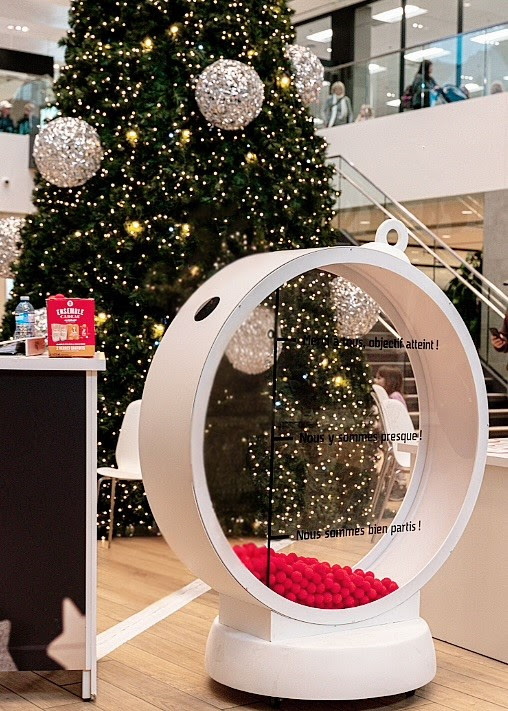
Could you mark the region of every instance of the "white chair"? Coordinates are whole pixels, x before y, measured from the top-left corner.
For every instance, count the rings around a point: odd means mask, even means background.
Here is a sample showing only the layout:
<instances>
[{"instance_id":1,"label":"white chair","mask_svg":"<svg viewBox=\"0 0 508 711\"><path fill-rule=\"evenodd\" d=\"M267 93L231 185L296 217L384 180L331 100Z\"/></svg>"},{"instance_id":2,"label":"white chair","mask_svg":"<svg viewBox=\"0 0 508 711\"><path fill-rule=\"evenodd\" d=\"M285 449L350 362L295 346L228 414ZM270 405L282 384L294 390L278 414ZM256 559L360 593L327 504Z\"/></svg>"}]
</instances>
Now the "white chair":
<instances>
[{"instance_id":1,"label":"white chair","mask_svg":"<svg viewBox=\"0 0 508 711\"><path fill-rule=\"evenodd\" d=\"M375 383L372 386L374 392L376 397L375 399L380 402L389 399L388 393L386 391L383 387Z\"/></svg>"},{"instance_id":2,"label":"white chair","mask_svg":"<svg viewBox=\"0 0 508 711\"><path fill-rule=\"evenodd\" d=\"M100 486L105 479L111 479L110 515L108 539L108 547L110 546L113 536L115 497L117 480L142 481L142 475L139 454L138 435L141 400L135 400L128 405L122 423L115 452L115 457L117 468L109 467L101 467L97 470L99 477L98 481L97 496L99 496Z\"/></svg>"},{"instance_id":3,"label":"white chair","mask_svg":"<svg viewBox=\"0 0 508 711\"><path fill-rule=\"evenodd\" d=\"M383 486L385 485L388 473L392 471L394 462L393 449L390 443L385 442L381 444L379 449L380 457L376 466L378 469L377 481L372 500L372 512L375 513ZM383 433L387 431L387 427L384 418L384 413L381 406L381 402L388 399L388 395L383 387L373 383L372 397L374 402L374 412L379 416L381 427Z\"/></svg>"},{"instance_id":4,"label":"white chair","mask_svg":"<svg viewBox=\"0 0 508 711\"><path fill-rule=\"evenodd\" d=\"M410 416L405 406L401 402L388 398L379 402L381 408L380 413L386 434L409 433L414 433L415 429ZM392 466L384 472L383 476L385 487L383 502L379 510L378 518L376 524L379 525L383 517L384 512L392 491L394 483L397 477L410 473L411 469L411 454L400 450L400 445L396 442L391 442L392 462ZM380 496L382 485L377 491L377 498L373 505L373 509Z\"/></svg>"}]
</instances>

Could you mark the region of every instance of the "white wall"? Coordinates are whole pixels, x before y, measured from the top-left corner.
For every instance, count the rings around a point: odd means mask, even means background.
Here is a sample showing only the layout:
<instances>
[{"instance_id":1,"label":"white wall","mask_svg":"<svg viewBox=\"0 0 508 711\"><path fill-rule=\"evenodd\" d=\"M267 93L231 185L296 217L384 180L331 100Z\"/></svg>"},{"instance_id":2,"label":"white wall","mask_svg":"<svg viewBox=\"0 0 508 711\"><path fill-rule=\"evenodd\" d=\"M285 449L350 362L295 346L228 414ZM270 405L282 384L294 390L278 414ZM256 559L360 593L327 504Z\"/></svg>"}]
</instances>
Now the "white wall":
<instances>
[{"instance_id":1,"label":"white wall","mask_svg":"<svg viewBox=\"0 0 508 711\"><path fill-rule=\"evenodd\" d=\"M14 134L0 133L0 213L18 213L25 214L34 211L31 200L33 187L32 171L29 170L29 136L18 135Z\"/></svg>"},{"instance_id":2,"label":"white wall","mask_svg":"<svg viewBox=\"0 0 508 711\"><path fill-rule=\"evenodd\" d=\"M378 118L370 121L320 130L329 145L328 155L332 156L341 154L390 196L401 201L508 189L508 92L501 94Z\"/></svg>"}]
</instances>

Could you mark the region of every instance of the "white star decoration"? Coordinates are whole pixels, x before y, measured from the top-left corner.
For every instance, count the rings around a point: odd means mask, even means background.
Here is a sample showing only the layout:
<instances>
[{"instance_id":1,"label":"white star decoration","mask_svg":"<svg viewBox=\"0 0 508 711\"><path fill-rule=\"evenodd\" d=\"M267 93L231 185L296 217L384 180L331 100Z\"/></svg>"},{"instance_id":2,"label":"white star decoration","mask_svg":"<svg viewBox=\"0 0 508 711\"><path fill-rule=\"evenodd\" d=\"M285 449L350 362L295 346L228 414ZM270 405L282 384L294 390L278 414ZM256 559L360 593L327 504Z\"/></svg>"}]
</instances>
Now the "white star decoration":
<instances>
[{"instance_id":1,"label":"white star decoration","mask_svg":"<svg viewBox=\"0 0 508 711\"><path fill-rule=\"evenodd\" d=\"M0 623L0 671L16 671L17 668L8 650L9 640L10 638L11 624L9 620L2 620Z\"/></svg>"},{"instance_id":2,"label":"white star decoration","mask_svg":"<svg viewBox=\"0 0 508 711\"><path fill-rule=\"evenodd\" d=\"M64 598L62 607L63 632L53 640L46 650L47 656L51 658L63 668L73 670L80 670L85 669L85 644L86 634L85 617L70 598Z\"/></svg>"}]
</instances>

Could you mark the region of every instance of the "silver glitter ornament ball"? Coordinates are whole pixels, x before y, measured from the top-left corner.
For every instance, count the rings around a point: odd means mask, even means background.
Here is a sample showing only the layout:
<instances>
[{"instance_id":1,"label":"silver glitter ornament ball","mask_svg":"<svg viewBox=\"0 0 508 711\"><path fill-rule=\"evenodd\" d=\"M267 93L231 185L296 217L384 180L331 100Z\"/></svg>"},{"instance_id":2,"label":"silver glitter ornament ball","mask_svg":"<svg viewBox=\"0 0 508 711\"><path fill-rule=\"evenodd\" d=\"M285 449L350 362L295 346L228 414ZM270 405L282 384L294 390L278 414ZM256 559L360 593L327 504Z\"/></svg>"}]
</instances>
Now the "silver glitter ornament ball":
<instances>
[{"instance_id":1,"label":"silver glitter ornament ball","mask_svg":"<svg viewBox=\"0 0 508 711\"><path fill-rule=\"evenodd\" d=\"M233 367L246 374L255 375L265 372L273 366L273 341L275 322L275 315L273 309L263 306L258 306L237 330L228 345L225 354ZM278 344L279 353L283 344Z\"/></svg>"},{"instance_id":2,"label":"silver glitter ornament ball","mask_svg":"<svg viewBox=\"0 0 508 711\"><path fill-rule=\"evenodd\" d=\"M324 68L318 57L306 47L295 45L287 45L285 52L292 65L294 78L294 83L302 103L306 106L318 100L323 85L324 77Z\"/></svg>"},{"instance_id":3,"label":"silver glitter ornament ball","mask_svg":"<svg viewBox=\"0 0 508 711\"><path fill-rule=\"evenodd\" d=\"M264 98L264 85L256 71L251 67L237 60L220 59L209 66L201 73L198 79L195 91L195 95L199 108L205 119L218 128L229 130L238 130L244 128L260 113Z\"/></svg>"},{"instance_id":4,"label":"silver glitter ornament ball","mask_svg":"<svg viewBox=\"0 0 508 711\"><path fill-rule=\"evenodd\" d=\"M365 335L373 328L379 317L379 308L376 301L354 284L341 277L337 277L330 282L331 303L334 313L336 331L339 336L347 338L357 338Z\"/></svg>"},{"instance_id":5,"label":"silver glitter ornament ball","mask_svg":"<svg viewBox=\"0 0 508 711\"><path fill-rule=\"evenodd\" d=\"M103 151L97 131L84 120L70 117L60 117L50 122L35 138L33 155L38 169L45 180L57 186L66 188L80 186L96 174L99 169L103 155Z\"/></svg>"},{"instance_id":6,"label":"silver glitter ornament ball","mask_svg":"<svg viewBox=\"0 0 508 711\"><path fill-rule=\"evenodd\" d=\"M8 278L12 277L11 267L12 263L16 261L19 255L19 250L16 243L20 241L20 231L25 222L25 218L8 217L0 219L0 277L4 278Z\"/></svg>"},{"instance_id":7,"label":"silver glitter ornament ball","mask_svg":"<svg viewBox=\"0 0 508 711\"><path fill-rule=\"evenodd\" d=\"M47 337L48 333L47 320L47 310L44 306L43 308L35 309L35 335L41 337Z\"/></svg>"}]
</instances>

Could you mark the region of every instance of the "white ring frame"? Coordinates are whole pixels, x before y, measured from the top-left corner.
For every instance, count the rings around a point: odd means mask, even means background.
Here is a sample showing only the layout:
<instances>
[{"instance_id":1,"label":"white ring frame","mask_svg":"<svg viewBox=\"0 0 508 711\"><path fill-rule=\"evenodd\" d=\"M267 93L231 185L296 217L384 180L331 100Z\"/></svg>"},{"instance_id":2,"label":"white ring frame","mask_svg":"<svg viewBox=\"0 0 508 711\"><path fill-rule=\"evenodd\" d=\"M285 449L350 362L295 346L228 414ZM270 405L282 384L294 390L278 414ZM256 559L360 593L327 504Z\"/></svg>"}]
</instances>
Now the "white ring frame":
<instances>
[{"instance_id":1,"label":"white ring frame","mask_svg":"<svg viewBox=\"0 0 508 711\"><path fill-rule=\"evenodd\" d=\"M456 545L468 521L477 498L485 466L488 436L488 406L482 369L471 337L454 307L434 283L406 261L399 249L386 246L380 251L371 247L339 247L269 253L251 256L227 266L202 285L185 304L172 323L157 350L146 381L141 412L140 445L144 484L154 516L169 545L192 571L220 593L265 608L294 620L323 625L346 625L376 617L409 599L436 573ZM209 397L217 368L229 341L249 313L281 285L314 268L345 277L360 286L378 302L403 338L428 338L430 333L444 344L441 352L413 351L411 361L417 383L423 436L411 485L396 520L422 520L422 532L384 537L358 565L399 581L400 588L384 598L356 608L336 610L310 608L285 599L256 579L236 556L218 523L208 491L203 458L204 427ZM193 317L202 306L216 296L221 300L207 318L197 322ZM410 309L414 303L421 307L416 312ZM461 374L460 388L457 384L457 372Z\"/></svg>"}]
</instances>

